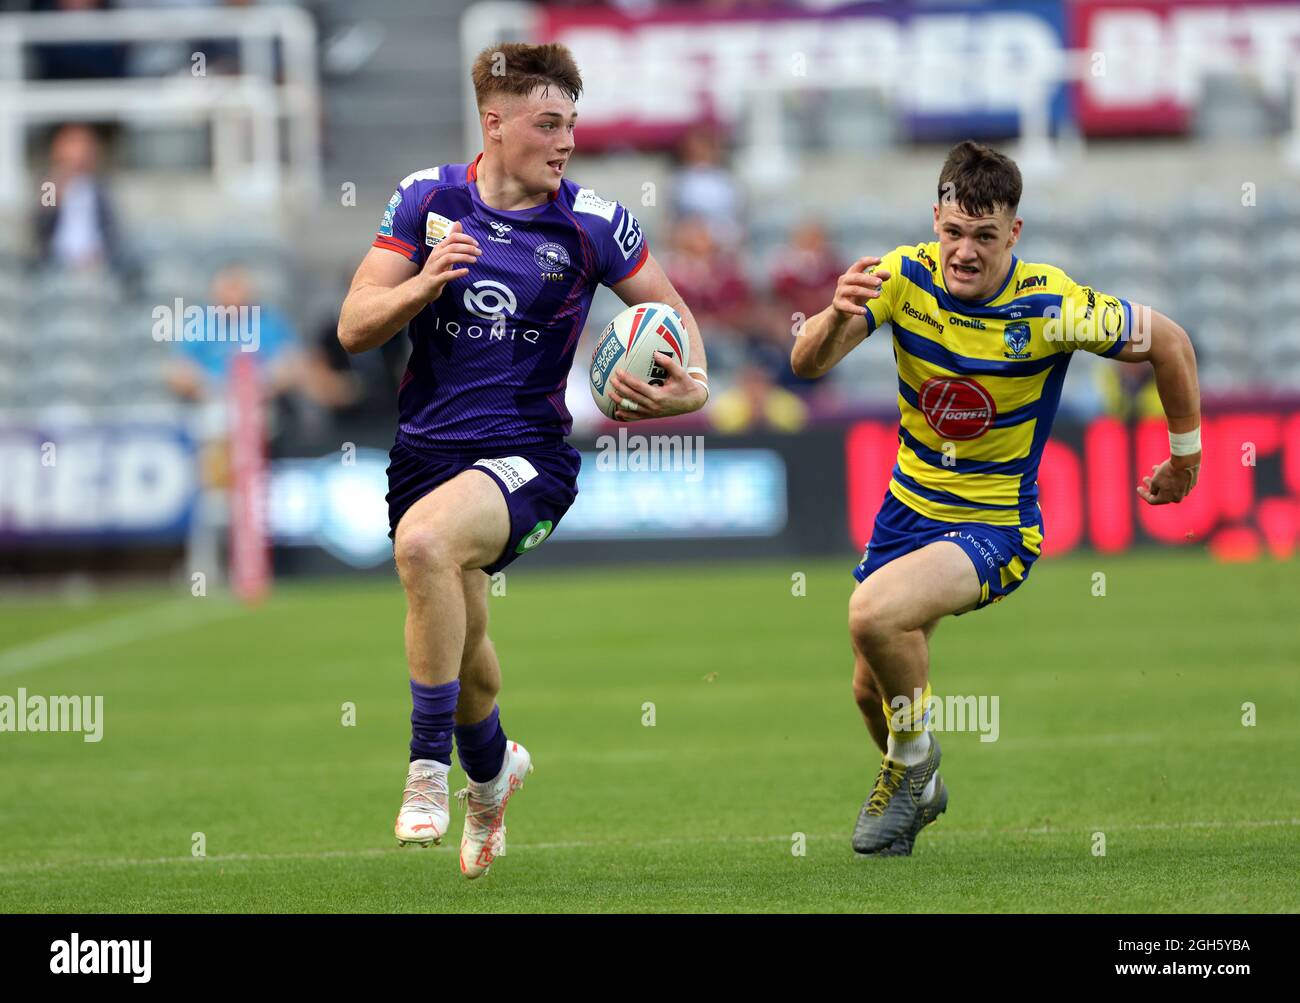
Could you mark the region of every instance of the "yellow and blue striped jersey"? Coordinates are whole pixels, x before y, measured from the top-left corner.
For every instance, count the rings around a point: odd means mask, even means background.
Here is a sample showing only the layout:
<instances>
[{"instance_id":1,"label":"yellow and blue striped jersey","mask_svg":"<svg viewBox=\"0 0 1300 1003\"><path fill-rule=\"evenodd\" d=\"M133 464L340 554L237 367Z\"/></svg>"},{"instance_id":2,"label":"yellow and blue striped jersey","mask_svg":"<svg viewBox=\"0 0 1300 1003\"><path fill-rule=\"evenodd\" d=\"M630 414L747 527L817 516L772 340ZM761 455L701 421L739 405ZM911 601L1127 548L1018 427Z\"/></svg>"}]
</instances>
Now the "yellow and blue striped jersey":
<instances>
[{"instance_id":1,"label":"yellow and blue striped jersey","mask_svg":"<svg viewBox=\"0 0 1300 1003\"><path fill-rule=\"evenodd\" d=\"M867 301L869 330L891 323L898 371L899 447L889 489L898 500L928 518L945 522L977 522L1020 527L1026 548L1037 554L1041 544L1037 470L1058 406L1068 363L1077 348L1112 357L1131 336L1133 317L1131 303L1075 283L1059 268L1015 259L1001 288L989 299L977 302L957 299L945 289L938 242L897 247L877 267L890 273L877 299Z\"/></svg>"}]
</instances>

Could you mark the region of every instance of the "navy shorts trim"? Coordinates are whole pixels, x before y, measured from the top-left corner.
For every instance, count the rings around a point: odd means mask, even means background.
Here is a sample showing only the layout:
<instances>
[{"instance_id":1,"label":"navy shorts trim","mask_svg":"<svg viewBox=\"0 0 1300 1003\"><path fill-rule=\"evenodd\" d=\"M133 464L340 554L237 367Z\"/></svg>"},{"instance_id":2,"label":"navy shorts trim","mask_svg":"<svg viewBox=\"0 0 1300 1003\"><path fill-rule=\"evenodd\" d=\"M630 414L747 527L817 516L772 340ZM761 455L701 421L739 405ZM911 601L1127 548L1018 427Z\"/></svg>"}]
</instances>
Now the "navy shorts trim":
<instances>
[{"instance_id":1,"label":"navy shorts trim","mask_svg":"<svg viewBox=\"0 0 1300 1003\"><path fill-rule=\"evenodd\" d=\"M391 539L402 518L415 503L443 483L469 469L481 470L496 482L506 502L510 520L510 537L500 557L482 569L492 575L547 540L576 499L580 454L567 444L541 449L485 450L481 453L453 453L437 454L415 449L398 440L390 452L390 464L387 470L389 489L387 496Z\"/></svg>"},{"instance_id":2,"label":"navy shorts trim","mask_svg":"<svg viewBox=\"0 0 1300 1003\"><path fill-rule=\"evenodd\" d=\"M1015 590L1028 576L1031 567L1038 555L1025 547L1019 526L1000 526L983 523L951 523L929 519L903 503L887 490L875 522L871 538L860 561L853 571L856 581L861 582L887 563L939 540L949 539L962 548L975 568L981 584L981 595L976 610L998 601Z\"/></svg>"}]
</instances>

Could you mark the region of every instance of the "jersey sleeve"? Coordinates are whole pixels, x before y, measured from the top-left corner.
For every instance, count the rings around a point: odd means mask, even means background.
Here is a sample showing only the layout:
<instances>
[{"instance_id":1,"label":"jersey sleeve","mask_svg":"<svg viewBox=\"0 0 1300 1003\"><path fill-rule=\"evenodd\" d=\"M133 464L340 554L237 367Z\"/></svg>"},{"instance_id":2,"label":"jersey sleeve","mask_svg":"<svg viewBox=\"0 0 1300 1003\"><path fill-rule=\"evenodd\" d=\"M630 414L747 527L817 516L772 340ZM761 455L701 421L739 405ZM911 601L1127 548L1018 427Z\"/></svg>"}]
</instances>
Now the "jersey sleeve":
<instances>
[{"instance_id":1,"label":"jersey sleeve","mask_svg":"<svg viewBox=\"0 0 1300 1003\"><path fill-rule=\"evenodd\" d=\"M902 276L904 253L905 247L898 247L886 254L879 265L867 270L871 272L878 270L889 272L890 277L882 282L880 297L867 300L865 305L867 310L866 318L869 335L881 326L890 322L896 308L898 291L905 281Z\"/></svg>"},{"instance_id":2,"label":"jersey sleeve","mask_svg":"<svg viewBox=\"0 0 1300 1003\"><path fill-rule=\"evenodd\" d=\"M1133 310L1129 301L1100 292L1091 287L1078 284L1066 277L1059 317L1051 317L1045 327L1045 335L1049 341L1057 342L1059 351L1071 352L1082 349L1105 357L1113 357L1132 338Z\"/></svg>"},{"instance_id":3,"label":"jersey sleeve","mask_svg":"<svg viewBox=\"0 0 1300 1003\"><path fill-rule=\"evenodd\" d=\"M602 199L590 189L580 189L574 200L573 209L595 245L597 279L603 284L612 286L634 275L644 263L649 254L649 248L640 224L632 212L621 203Z\"/></svg>"},{"instance_id":4,"label":"jersey sleeve","mask_svg":"<svg viewBox=\"0 0 1300 1003\"><path fill-rule=\"evenodd\" d=\"M418 198L415 185L411 185L404 188L399 186L388 202L372 246L397 252L419 266L422 262L420 254L422 236L418 227L418 215L415 204Z\"/></svg>"}]
</instances>

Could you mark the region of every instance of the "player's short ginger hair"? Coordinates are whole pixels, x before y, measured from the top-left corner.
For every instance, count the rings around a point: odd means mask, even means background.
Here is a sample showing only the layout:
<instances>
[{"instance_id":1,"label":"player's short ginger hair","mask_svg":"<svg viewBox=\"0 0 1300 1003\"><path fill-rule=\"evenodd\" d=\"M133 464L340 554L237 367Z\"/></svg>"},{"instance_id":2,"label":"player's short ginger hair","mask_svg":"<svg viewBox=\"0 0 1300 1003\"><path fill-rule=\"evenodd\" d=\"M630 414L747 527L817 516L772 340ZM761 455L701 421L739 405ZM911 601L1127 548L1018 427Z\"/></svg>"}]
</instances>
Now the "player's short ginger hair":
<instances>
[{"instance_id":1,"label":"player's short ginger hair","mask_svg":"<svg viewBox=\"0 0 1300 1003\"><path fill-rule=\"evenodd\" d=\"M974 216L992 215L1002 211L1015 216L1023 190L1022 178L1018 167L1012 159L985 145L967 139L951 148L941 171L938 188L939 204L955 203L962 211Z\"/></svg>"},{"instance_id":2,"label":"player's short ginger hair","mask_svg":"<svg viewBox=\"0 0 1300 1003\"><path fill-rule=\"evenodd\" d=\"M471 76L479 112L484 109L486 100L493 95L527 96L539 87L556 87L576 103L582 91L581 75L571 52L566 46L556 43L535 45L522 43L507 43L487 47L474 59Z\"/></svg>"}]
</instances>

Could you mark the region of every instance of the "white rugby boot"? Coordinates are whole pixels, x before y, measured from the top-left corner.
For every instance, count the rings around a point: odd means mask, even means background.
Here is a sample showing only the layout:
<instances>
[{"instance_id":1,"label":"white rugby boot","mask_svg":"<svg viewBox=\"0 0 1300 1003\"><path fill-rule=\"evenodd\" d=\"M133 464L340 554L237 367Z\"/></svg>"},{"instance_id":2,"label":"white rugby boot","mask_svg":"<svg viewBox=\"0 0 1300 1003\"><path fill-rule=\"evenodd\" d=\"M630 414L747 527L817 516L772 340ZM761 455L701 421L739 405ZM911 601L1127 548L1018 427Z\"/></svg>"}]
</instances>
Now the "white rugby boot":
<instances>
[{"instance_id":1,"label":"white rugby boot","mask_svg":"<svg viewBox=\"0 0 1300 1003\"><path fill-rule=\"evenodd\" d=\"M502 769L497 777L484 783L468 782L468 786L455 794L465 810L464 828L460 850L460 868L467 878L474 879L486 873L496 857L506 853L504 816L509 798L522 787L525 776L533 771L530 755L521 744L508 740Z\"/></svg>"},{"instance_id":2,"label":"white rugby boot","mask_svg":"<svg viewBox=\"0 0 1300 1003\"><path fill-rule=\"evenodd\" d=\"M425 847L431 844L439 844L449 827L450 819L448 787L449 766L433 760L420 759L410 762L406 785L395 825L395 834L401 846L410 844Z\"/></svg>"}]
</instances>

